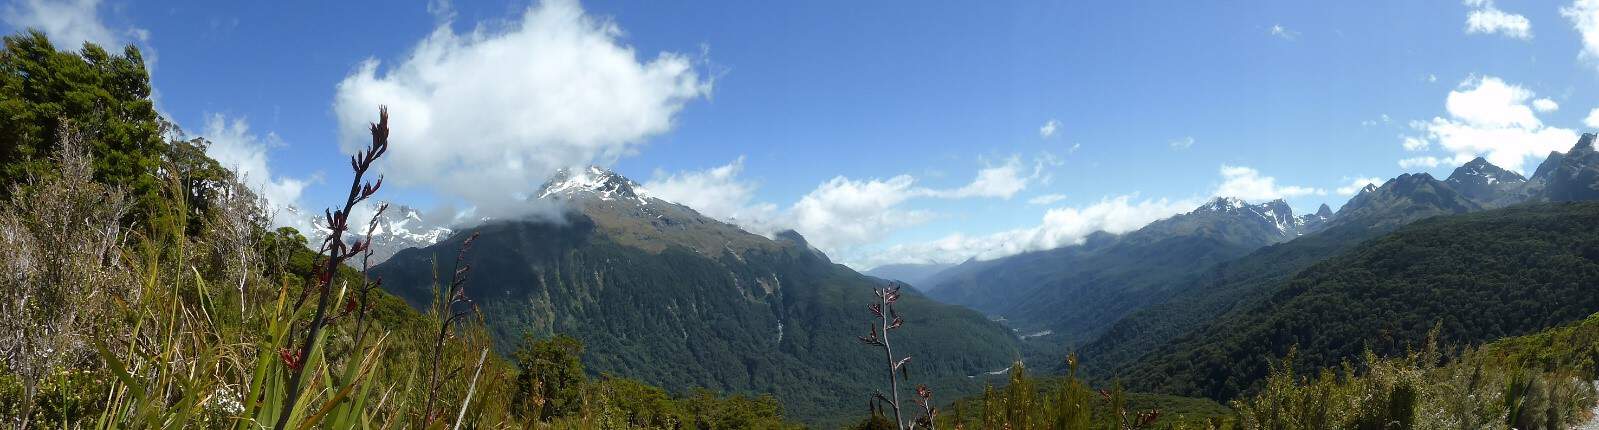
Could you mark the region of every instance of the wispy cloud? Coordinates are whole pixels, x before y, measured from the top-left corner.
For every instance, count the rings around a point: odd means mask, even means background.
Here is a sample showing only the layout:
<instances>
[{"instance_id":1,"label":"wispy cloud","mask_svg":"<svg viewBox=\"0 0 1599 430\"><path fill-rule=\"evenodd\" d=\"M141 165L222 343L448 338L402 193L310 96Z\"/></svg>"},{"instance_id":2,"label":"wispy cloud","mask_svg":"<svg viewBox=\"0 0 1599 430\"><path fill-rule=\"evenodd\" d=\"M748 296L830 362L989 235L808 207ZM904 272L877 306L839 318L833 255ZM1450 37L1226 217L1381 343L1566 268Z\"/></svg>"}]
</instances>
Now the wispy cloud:
<instances>
[{"instance_id":1,"label":"wispy cloud","mask_svg":"<svg viewBox=\"0 0 1599 430\"><path fill-rule=\"evenodd\" d=\"M1275 24L1270 27L1269 32L1272 36L1289 41L1297 40L1300 35L1299 32L1291 30L1280 24Z\"/></svg>"},{"instance_id":2,"label":"wispy cloud","mask_svg":"<svg viewBox=\"0 0 1599 430\"><path fill-rule=\"evenodd\" d=\"M1175 150L1185 150L1191 148L1196 142L1194 137L1190 136L1186 136L1182 138L1172 140L1168 142L1169 147Z\"/></svg>"},{"instance_id":3,"label":"wispy cloud","mask_svg":"<svg viewBox=\"0 0 1599 430\"><path fill-rule=\"evenodd\" d=\"M1464 4L1470 9L1466 22L1466 33L1471 34L1498 34L1515 39L1528 40L1532 38L1531 25L1529 20L1525 16L1505 12L1497 8L1493 0L1464 0Z\"/></svg>"},{"instance_id":4,"label":"wispy cloud","mask_svg":"<svg viewBox=\"0 0 1599 430\"><path fill-rule=\"evenodd\" d=\"M1561 15L1568 19L1581 36L1583 48L1580 52L1579 57L1599 64L1599 0L1574 0L1570 5L1560 9Z\"/></svg>"},{"instance_id":5,"label":"wispy cloud","mask_svg":"<svg viewBox=\"0 0 1599 430\"><path fill-rule=\"evenodd\" d=\"M1054 204L1055 203L1064 200L1067 196L1063 194L1044 194L1029 199L1027 204L1041 206Z\"/></svg>"},{"instance_id":6,"label":"wispy cloud","mask_svg":"<svg viewBox=\"0 0 1599 430\"><path fill-rule=\"evenodd\" d=\"M1350 180L1347 185L1337 188L1335 192L1340 195L1347 196L1353 195L1357 193L1362 189L1369 185L1374 185L1379 186L1385 181L1381 178L1375 177L1357 177Z\"/></svg>"},{"instance_id":7,"label":"wispy cloud","mask_svg":"<svg viewBox=\"0 0 1599 430\"><path fill-rule=\"evenodd\" d=\"M1058 120L1053 119L1049 120L1039 128L1039 134L1041 138L1050 138L1056 134L1061 124Z\"/></svg>"},{"instance_id":8,"label":"wispy cloud","mask_svg":"<svg viewBox=\"0 0 1599 430\"><path fill-rule=\"evenodd\" d=\"M1310 195L1323 195L1327 193L1323 190L1311 187L1287 185L1279 185L1274 177L1262 175L1258 170L1248 167L1223 165L1219 170L1223 180L1220 186L1212 194L1217 197L1234 197L1251 201L1261 201Z\"/></svg>"},{"instance_id":9,"label":"wispy cloud","mask_svg":"<svg viewBox=\"0 0 1599 430\"><path fill-rule=\"evenodd\" d=\"M248 121L243 118L229 119L218 113L206 117L202 134L210 143L206 148L206 154L217 161L221 166L235 173L242 183L253 190L266 201L269 213L273 214L290 207L301 207L299 200L304 188L312 182L313 178L293 178L273 173L268 153L273 149L285 146L281 139L274 133L259 135L251 131ZM297 219L276 219L277 222L303 229L310 227Z\"/></svg>"}]
</instances>

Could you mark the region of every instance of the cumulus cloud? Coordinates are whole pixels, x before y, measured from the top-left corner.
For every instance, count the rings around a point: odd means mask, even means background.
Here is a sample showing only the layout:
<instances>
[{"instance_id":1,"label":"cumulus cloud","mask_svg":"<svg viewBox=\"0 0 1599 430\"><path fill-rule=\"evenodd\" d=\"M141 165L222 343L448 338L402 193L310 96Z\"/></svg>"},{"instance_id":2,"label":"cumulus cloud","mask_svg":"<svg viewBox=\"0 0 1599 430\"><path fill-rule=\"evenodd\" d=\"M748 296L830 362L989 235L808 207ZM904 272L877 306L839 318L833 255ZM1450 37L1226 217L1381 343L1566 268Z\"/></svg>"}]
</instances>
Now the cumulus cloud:
<instances>
[{"instance_id":1,"label":"cumulus cloud","mask_svg":"<svg viewBox=\"0 0 1599 430\"><path fill-rule=\"evenodd\" d=\"M1523 171L1527 160L1542 157L1553 151L1565 151L1577 140L1578 134L1574 130L1548 126L1537 117L1535 93L1522 87L1507 83L1496 77L1486 76L1468 79L1446 97L1445 108L1449 117L1436 117L1429 121L1414 121L1411 126L1425 133L1426 137L1457 160L1467 160L1481 155L1491 163L1510 170ZM1444 161L1436 157L1415 157L1399 161L1402 167L1433 167ZM1406 148L1412 147L1407 139Z\"/></svg>"},{"instance_id":2,"label":"cumulus cloud","mask_svg":"<svg viewBox=\"0 0 1599 430\"><path fill-rule=\"evenodd\" d=\"M15 29L34 28L47 34L59 48L75 49L87 42L95 43L115 52L122 44L117 32L108 27L98 16L99 0L24 0L6 6L0 16L9 25ZM142 30L132 29L123 34L137 37L146 34Z\"/></svg>"},{"instance_id":3,"label":"cumulus cloud","mask_svg":"<svg viewBox=\"0 0 1599 430\"><path fill-rule=\"evenodd\" d=\"M1584 121L1584 125L1595 128L1599 128L1599 108L1595 108L1585 117Z\"/></svg>"},{"instance_id":4,"label":"cumulus cloud","mask_svg":"<svg viewBox=\"0 0 1599 430\"><path fill-rule=\"evenodd\" d=\"M1368 185L1374 185L1379 186L1385 182L1382 178L1374 177L1357 177L1351 180L1348 185L1340 187L1335 190L1337 194L1346 196L1353 195L1357 193Z\"/></svg>"},{"instance_id":5,"label":"cumulus cloud","mask_svg":"<svg viewBox=\"0 0 1599 430\"><path fill-rule=\"evenodd\" d=\"M469 34L456 34L447 21L418 43L403 60L380 71L379 60L367 60L337 86L333 108L339 124L342 151L354 153L368 140L366 126L380 104L388 105L393 117L391 147L383 167L396 184L420 186L473 205L483 215L515 209L517 195L531 192L558 168L605 163L634 152L650 138L671 130L675 116L691 101L711 95L712 80L697 71L693 57L667 51L646 59L622 41L623 30L607 19L590 16L573 0L548 0L530 7L517 19L504 26L479 26Z\"/></svg>"},{"instance_id":6,"label":"cumulus cloud","mask_svg":"<svg viewBox=\"0 0 1599 430\"><path fill-rule=\"evenodd\" d=\"M1466 29L1467 34L1499 34L1512 38L1524 40L1532 38L1530 21L1525 16L1505 12L1497 8L1492 0L1465 0L1464 3L1471 9L1467 16Z\"/></svg>"},{"instance_id":7,"label":"cumulus cloud","mask_svg":"<svg viewBox=\"0 0 1599 430\"><path fill-rule=\"evenodd\" d=\"M1081 243L1090 234L1099 231L1119 234L1135 230L1157 220L1190 210L1200 204L1200 200L1138 199L1137 194L1103 198L1098 202L1086 206L1054 208L1047 211L1038 225L983 235L954 234L926 242L894 245L850 264L860 267L873 267L878 265L896 263L955 263L969 258L992 259L1029 251L1043 250Z\"/></svg>"},{"instance_id":8,"label":"cumulus cloud","mask_svg":"<svg viewBox=\"0 0 1599 430\"><path fill-rule=\"evenodd\" d=\"M916 196L920 191L914 186L915 179L908 175L900 175L886 179L855 180L840 176L833 178L799 199L788 211L786 223L806 236L812 244L830 252L838 253L851 247L879 241L893 231L923 223L934 215L927 211L901 208L900 204Z\"/></svg>"},{"instance_id":9,"label":"cumulus cloud","mask_svg":"<svg viewBox=\"0 0 1599 430\"><path fill-rule=\"evenodd\" d=\"M1590 60L1599 60L1599 0L1575 0L1568 6L1561 8L1561 15L1568 19L1581 36L1583 48L1578 57Z\"/></svg>"},{"instance_id":10,"label":"cumulus cloud","mask_svg":"<svg viewBox=\"0 0 1599 430\"><path fill-rule=\"evenodd\" d=\"M1195 139L1191 136L1185 136L1185 137L1173 140L1168 143L1171 148L1177 150L1185 150L1191 148L1195 143Z\"/></svg>"},{"instance_id":11,"label":"cumulus cloud","mask_svg":"<svg viewBox=\"0 0 1599 430\"><path fill-rule=\"evenodd\" d=\"M273 132L261 137L251 132L248 122L243 118L226 119L222 114L214 114L206 118L203 129L203 136L211 143L206 148L207 155L232 172L246 185L267 201L271 213L298 204L301 193L310 181L306 179L291 178L273 174L269 166L268 153L270 149L283 146L281 141ZM282 222L296 222L299 220L278 220Z\"/></svg>"},{"instance_id":12,"label":"cumulus cloud","mask_svg":"<svg viewBox=\"0 0 1599 430\"><path fill-rule=\"evenodd\" d=\"M793 229L806 236L810 243L835 257L847 260L860 254L864 247L880 242L896 232L927 222L938 215L934 212L909 207L910 202L921 199L1010 198L1033 184L1047 182L1050 168L1062 164L1058 158L1046 153L1028 163L1016 155L979 169L971 182L956 188L934 188L923 186L911 175L864 179L837 176L820 184L787 207L757 201L755 194L759 184L742 176L743 157L728 164L703 170L672 173L657 172L654 178L644 184L645 194L686 205L708 216L736 224L750 232L768 235L784 229Z\"/></svg>"},{"instance_id":13,"label":"cumulus cloud","mask_svg":"<svg viewBox=\"0 0 1599 430\"><path fill-rule=\"evenodd\" d=\"M1039 134L1041 138L1048 138L1053 136L1058 130L1060 126L1059 120L1051 119L1039 128Z\"/></svg>"},{"instance_id":14,"label":"cumulus cloud","mask_svg":"<svg viewBox=\"0 0 1599 430\"><path fill-rule=\"evenodd\" d=\"M1262 201L1301 196L1325 194L1325 191L1316 188L1299 186L1284 186L1278 185L1275 178L1261 175L1259 171L1248 167L1223 165L1219 170L1223 180L1212 195L1219 197L1234 197L1251 201Z\"/></svg>"},{"instance_id":15,"label":"cumulus cloud","mask_svg":"<svg viewBox=\"0 0 1599 430\"><path fill-rule=\"evenodd\" d=\"M1001 164L988 166L979 170L975 179L969 184L959 188L947 190L920 190L919 193L948 198L993 197L1008 199L1026 188L1030 183L1044 178L1045 164L1035 164L1033 170L1029 172L1018 156L1012 156Z\"/></svg>"},{"instance_id":16,"label":"cumulus cloud","mask_svg":"<svg viewBox=\"0 0 1599 430\"><path fill-rule=\"evenodd\" d=\"M754 203L755 194L758 184L740 178L745 158L741 156L728 164L699 171L688 171L669 174L658 171L653 178L643 184L645 194L691 207L706 216L743 225L752 231L766 233L774 228L768 224L774 221L777 210L776 205L765 203Z\"/></svg>"},{"instance_id":17,"label":"cumulus cloud","mask_svg":"<svg viewBox=\"0 0 1599 430\"><path fill-rule=\"evenodd\" d=\"M1540 98L1533 101L1532 107L1538 112L1543 113L1553 112L1559 109L1558 103L1551 99L1547 98Z\"/></svg>"},{"instance_id":18,"label":"cumulus cloud","mask_svg":"<svg viewBox=\"0 0 1599 430\"><path fill-rule=\"evenodd\" d=\"M1055 194L1046 194L1033 197L1028 200L1028 204L1033 205L1050 205L1065 199L1066 195L1057 193Z\"/></svg>"}]
</instances>

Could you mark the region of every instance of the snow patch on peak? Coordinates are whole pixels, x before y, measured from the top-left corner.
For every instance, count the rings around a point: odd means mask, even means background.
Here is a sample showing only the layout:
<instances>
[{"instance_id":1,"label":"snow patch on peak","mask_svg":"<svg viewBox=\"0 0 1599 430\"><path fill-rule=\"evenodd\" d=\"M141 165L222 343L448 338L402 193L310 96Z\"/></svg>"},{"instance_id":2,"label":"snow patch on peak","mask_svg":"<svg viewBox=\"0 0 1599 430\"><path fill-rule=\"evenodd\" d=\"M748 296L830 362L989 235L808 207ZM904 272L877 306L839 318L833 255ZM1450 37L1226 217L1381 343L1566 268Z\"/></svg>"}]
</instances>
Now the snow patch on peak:
<instances>
[{"instance_id":1,"label":"snow patch on peak","mask_svg":"<svg viewBox=\"0 0 1599 430\"><path fill-rule=\"evenodd\" d=\"M541 188L538 198L561 198L570 199L584 197L592 197L604 201L634 201L641 205L648 204L647 196L638 184L629 179L609 170L596 166L589 166L583 169L561 169Z\"/></svg>"}]
</instances>

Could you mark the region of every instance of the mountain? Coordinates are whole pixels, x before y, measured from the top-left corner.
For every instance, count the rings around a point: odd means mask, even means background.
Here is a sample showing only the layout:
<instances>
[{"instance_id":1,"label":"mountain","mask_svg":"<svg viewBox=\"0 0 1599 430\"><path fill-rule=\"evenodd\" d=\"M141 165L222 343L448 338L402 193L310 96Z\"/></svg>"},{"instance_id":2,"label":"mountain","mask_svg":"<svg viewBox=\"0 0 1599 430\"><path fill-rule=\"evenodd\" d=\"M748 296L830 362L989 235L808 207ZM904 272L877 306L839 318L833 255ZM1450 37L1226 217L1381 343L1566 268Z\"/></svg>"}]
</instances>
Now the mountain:
<instances>
[{"instance_id":1,"label":"mountain","mask_svg":"<svg viewBox=\"0 0 1599 430\"><path fill-rule=\"evenodd\" d=\"M420 210L404 205L392 205L379 216L372 233L372 254L369 264L378 265L403 249L423 247L437 243L452 234L453 230L441 222L427 218ZM316 214L305 214L294 207L287 210L289 216L305 220L305 224L313 227L310 231L304 232L310 244L314 246L322 241L327 235L324 216ZM368 220L360 220L355 228L360 231L347 232L349 243L364 236ZM365 205L364 210L366 214L375 213L381 202L373 202ZM350 261L352 265L360 265L362 261L358 258ZM351 211L357 215L362 212ZM352 226L357 224L353 219Z\"/></svg>"},{"instance_id":2,"label":"mountain","mask_svg":"<svg viewBox=\"0 0 1599 430\"><path fill-rule=\"evenodd\" d=\"M1103 378L1126 373L1129 366L1152 357L1161 346L1185 336L1229 312L1245 309L1268 296L1267 292L1303 269L1419 219L1480 211L1486 206L1548 200L1544 188L1557 171L1580 172L1589 166L1599 166L1599 161L1587 156L1569 157L1556 151L1521 186L1492 186L1496 184L1516 184L1514 174L1476 159L1452 173L1451 180L1439 181L1425 174L1404 174L1379 186L1369 185L1346 203L1319 232L1284 243L1269 246L1232 261L1225 262L1176 282L1183 285L1170 298L1113 323L1101 336L1086 343L1080 350L1087 371ZM1585 147L1591 150L1591 137L1585 137L1570 153L1584 154ZM1473 184L1490 186L1471 191L1476 200L1456 190L1456 186L1470 189ZM1568 158L1590 160L1563 166Z\"/></svg>"},{"instance_id":3,"label":"mountain","mask_svg":"<svg viewBox=\"0 0 1599 430\"><path fill-rule=\"evenodd\" d=\"M1426 173L1403 174L1377 187L1368 186L1348 201L1337 213L1329 225L1359 224L1375 228L1393 227L1433 216L1459 214L1480 210L1484 207L1457 191L1444 181L1440 181Z\"/></svg>"},{"instance_id":4,"label":"mountain","mask_svg":"<svg viewBox=\"0 0 1599 430\"><path fill-rule=\"evenodd\" d=\"M1270 362L1297 346L1296 367L1308 370L1334 366L1369 349L1381 355L1396 355L1421 344L1434 324L1440 328L1440 341L1446 345L1471 344L1538 331L1581 319L1599 310L1599 296L1592 287L1599 284L1599 202L1521 205L1492 211L1418 221L1318 263L1263 291L1264 299L1236 309L1198 331L1152 352L1122 375L1132 388L1224 399L1234 398L1266 375Z\"/></svg>"},{"instance_id":5,"label":"mountain","mask_svg":"<svg viewBox=\"0 0 1599 430\"><path fill-rule=\"evenodd\" d=\"M1461 195L1485 208L1493 208L1502 207L1526 200L1525 192L1528 181L1519 174L1501 168L1490 163L1482 157L1478 157L1455 169L1444 182Z\"/></svg>"},{"instance_id":6,"label":"mountain","mask_svg":"<svg viewBox=\"0 0 1599 430\"><path fill-rule=\"evenodd\" d=\"M1195 272L1244 255L1260 247L1289 240L1325 224L1323 216L1295 217L1289 207L1280 200L1253 205L1236 198L1216 198L1189 212L1154 222L1136 231L1120 235L1100 233L1089 236L1083 243L1050 250L1025 253L988 261L969 261L945 271L932 280L929 295L942 301L967 306L1008 322L1011 326L1049 345L1041 352L1052 355L1080 341L1091 339L1119 318L1166 299L1183 285L1179 282Z\"/></svg>"},{"instance_id":7,"label":"mountain","mask_svg":"<svg viewBox=\"0 0 1599 430\"><path fill-rule=\"evenodd\" d=\"M1195 333L1217 321L1260 310L1256 307L1273 296L1273 291L1295 276L1332 257L1416 221L1429 218L1445 220L1464 213L1480 211L1485 204L1512 202L1516 199L1475 191L1476 201L1454 187L1470 188L1472 184L1488 184L1486 177L1500 170L1484 161L1473 161L1451 176L1455 181L1438 181L1426 174L1404 175L1379 186L1369 186L1345 204L1325 230L1289 242L1265 247L1244 257L1217 265L1181 282L1188 285L1168 300L1123 318L1079 350L1089 371L1098 376L1127 375L1170 353L1170 344L1199 336ZM1518 190L1512 186L1498 189L1531 202L1553 200L1544 185L1561 178L1577 178L1557 187L1582 190L1583 172L1599 163L1591 154L1591 135L1586 135L1569 154L1553 153ZM1496 183L1515 183L1513 175L1497 175ZM1224 370L1192 367L1190 371L1226 374Z\"/></svg>"},{"instance_id":8,"label":"mountain","mask_svg":"<svg viewBox=\"0 0 1599 430\"><path fill-rule=\"evenodd\" d=\"M534 196L568 209L560 222L510 219L491 221L471 229L481 234L464 260L472 267L466 293L481 310L500 351L514 349L526 332L542 338L559 332L585 342L584 360L594 372L635 378L679 392L698 387L734 392L775 394L789 414L819 426L836 426L866 411L859 407L883 383L881 356L858 342L872 316L865 307L875 299L872 290L889 284L833 263L795 232L783 232L770 239L700 215L690 208L652 197L626 178L601 168L559 172ZM894 333L895 352L915 356L910 375L946 396L970 395L981 388L964 376L1004 367L1016 354L1016 338L1006 328L962 307L940 304L906 288L897 308L907 324ZM418 307L431 301L435 257L446 266L468 235L457 234L432 246L402 251L373 271L385 288Z\"/></svg>"},{"instance_id":9,"label":"mountain","mask_svg":"<svg viewBox=\"0 0 1599 430\"><path fill-rule=\"evenodd\" d=\"M1533 198L1542 201L1579 201L1599 199L1599 151L1594 146L1595 134L1586 132L1572 149L1558 158L1553 155L1540 166L1534 176L1541 189L1537 190Z\"/></svg>"},{"instance_id":10,"label":"mountain","mask_svg":"<svg viewBox=\"0 0 1599 430\"><path fill-rule=\"evenodd\" d=\"M895 280L906 283L919 289L924 289L928 286L924 283L944 270L955 266L954 264L934 263L907 263L905 264L890 264L876 267L861 273L866 275L888 280Z\"/></svg>"}]
</instances>

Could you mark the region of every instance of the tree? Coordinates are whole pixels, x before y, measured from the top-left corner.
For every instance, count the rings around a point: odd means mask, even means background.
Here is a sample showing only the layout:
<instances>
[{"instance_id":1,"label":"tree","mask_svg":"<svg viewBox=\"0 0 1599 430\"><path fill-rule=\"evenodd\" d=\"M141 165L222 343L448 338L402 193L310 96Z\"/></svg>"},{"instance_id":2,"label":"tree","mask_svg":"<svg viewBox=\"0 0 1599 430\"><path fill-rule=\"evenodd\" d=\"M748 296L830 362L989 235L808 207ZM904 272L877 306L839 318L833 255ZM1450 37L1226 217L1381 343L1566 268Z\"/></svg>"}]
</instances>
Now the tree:
<instances>
[{"instance_id":1,"label":"tree","mask_svg":"<svg viewBox=\"0 0 1599 430\"><path fill-rule=\"evenodd\" d=\"M531 416L543 420L570 415L578 412L581 405L582 386L586 381L583 364L580 359L584 345L575 338L563 335L543 340L537 340L530 334L525 334L522 345L513 355L519 370L516 385L518 396L516 410L525 417Z\"/></svg>"},{"instance_id":2,"label":"tree","mask_svg":"<svg viewBox=\"0 0 1599 430\"><path fill-rule=\"evenodd\" d=\"M161 184L157 176L164 146L161 123L150 98L151 90L148 73L139 50L131 45L124 48L121 55L113 55L97 45L87 43L77 52L59 52L42 32L31 30L25 33L4 37L4 49L0 51L0 194L9 193L10 187L24 178L52 174L53 170L48 155L54 153L64 123L81 136L93 159L93 178L99 182L123 187L131 193L139 207L132 213L136 216L148 213L160 203Z\"/></svg>"}]
</instances>

